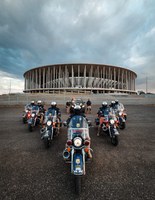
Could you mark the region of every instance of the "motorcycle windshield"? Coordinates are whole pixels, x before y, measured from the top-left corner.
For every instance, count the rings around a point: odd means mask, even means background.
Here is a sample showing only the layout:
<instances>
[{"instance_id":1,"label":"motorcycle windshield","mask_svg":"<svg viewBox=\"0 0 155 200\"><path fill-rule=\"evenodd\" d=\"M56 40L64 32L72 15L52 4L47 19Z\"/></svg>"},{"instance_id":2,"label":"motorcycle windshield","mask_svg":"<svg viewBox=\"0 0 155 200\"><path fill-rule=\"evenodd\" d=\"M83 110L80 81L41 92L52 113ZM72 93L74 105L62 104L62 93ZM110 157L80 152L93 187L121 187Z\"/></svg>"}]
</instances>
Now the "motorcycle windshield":
<instances>
[{"instance_id":1,"label":"motorcycle windshield","mask_svg":"<svg viewBox=\"0 0 155 200\"><path fill-rule=\"evenodd\" d=\"M56 116L57 114L56 115L56 110L54 109L50 109L46 112L46 116L52 115L50 116Z\"/></svg>"},{"instance_id":2,"label":"motorcycle windshield","mask_svg":"<svg viewBox=\"0 0 155 200\"><path fill-rule=\"evenodd\" d=\"M78 115L76 115L72 117L68 126L70 127L68 128L88 128L88 124L86 119L85 118L85 117Z\"/></svg>"},{"instance_id":3,"label":"motorcycle windshield","mask_svg":"<svg viewBox=\"0 0 155 200\"><path fill-rule=\"evenodd\" d=\"M55 109L49 109L45 114L46 119L53 119L53 121L56 121L57 118L57 114Z\"/></svg>"},{"instance_id":4,"label":"motorcycle windshield","mask_svg":"<svg viewBox=\"0 0 155 200\"><path fill-rule=\"evenodd\" d=\"M87 139L85 138L89 137L89 132L87 120L82 116L75 115L77 116L72 117L68 126L68 136L72 139L77 136L81 136L83 139Z\"/></svg>"},{"instance_id":5,"label":"motorcycle windshield","mask_svg":"<svg viewBox=\"0 0 155 200\"><path fill-rule=\"evenodd\" d=\"M37 106L33 106L31 110L31 113L37 113L35 114L39 113L39 107Z\"/></svg>"},{"instance_id":6,"label":"motorcycle windshield","mask_svg":"<svg viewBox=\"0 0 155 200\"><path fill-rule=\"evenodd\" d=\"M27 104L25 107L25 113L26 111L27 110L31 110L32 109L32 105Z\"/></svg>"}]
</instances>

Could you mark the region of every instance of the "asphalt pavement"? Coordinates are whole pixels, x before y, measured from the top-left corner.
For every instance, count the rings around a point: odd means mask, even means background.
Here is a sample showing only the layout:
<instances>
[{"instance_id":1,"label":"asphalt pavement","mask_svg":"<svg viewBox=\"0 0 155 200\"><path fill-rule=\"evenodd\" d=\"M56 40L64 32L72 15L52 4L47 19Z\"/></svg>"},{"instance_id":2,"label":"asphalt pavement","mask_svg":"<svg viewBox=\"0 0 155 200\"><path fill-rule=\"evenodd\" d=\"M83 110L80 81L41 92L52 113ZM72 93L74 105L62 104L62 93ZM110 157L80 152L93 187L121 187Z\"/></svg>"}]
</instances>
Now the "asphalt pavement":
<instances>
[{"instance_id":1,"label":"asphalt pavement","mask_svg":"<svg viewBox=\"0 0 155 200\"><path fill-rule=\"evenodd\" d=\"M23 106L11 107L0 107L0 122L1 126L0 133L0 199L3 200L51 200L55 200L64 199L69 200L76 199L87 200L85 199L94 200L154 200L155 196L155 106L149 105L126 105L127 115L126 129L120 130L119 141L119 145L116 147L111 144L109 137L103 134L97 137L97 130L94 122L99 105L94 105L91 113L86 117L91 120L94 126L90 128L91 144L93 151L93 160L86 165L86 174L82 180L82 191L80 196L76 196L74 189L74 178L70 172L70 165L63 162L62 154L65 144L67 136L67 128L62 126L60 134L52 143L49 149L44 149L43 141L40 139L39 126L33 132L29 132L26 124L23 124L21 120ZM66 113L65 106L61 104L62 119L66 120L68 116Z\"/></svg>"}]
</instances>

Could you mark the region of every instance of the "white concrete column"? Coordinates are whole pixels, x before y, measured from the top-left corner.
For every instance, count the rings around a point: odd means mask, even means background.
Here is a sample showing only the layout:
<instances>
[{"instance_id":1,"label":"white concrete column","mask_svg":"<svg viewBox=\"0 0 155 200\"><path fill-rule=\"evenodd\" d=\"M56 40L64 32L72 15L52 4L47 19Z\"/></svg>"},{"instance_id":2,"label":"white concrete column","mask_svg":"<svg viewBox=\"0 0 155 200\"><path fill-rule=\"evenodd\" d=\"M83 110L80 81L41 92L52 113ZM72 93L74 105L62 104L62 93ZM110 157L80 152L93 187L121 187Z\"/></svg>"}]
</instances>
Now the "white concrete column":
<instances>
[{"instance_id":1,"label":"white concrete column","mask_svg":"<svg viewBox=\"0 0 155 200\"><path fill-rule=\"evenodd\" d=\"M30 89L32 89L32 72L30 70Z\"/></svg>"},{"instance_id":2,"label":"white concrete column","mask_svg":"<svg viewBox=\"0 0 155 200\"><path fill-rule=\"evenodd\" d=\"M71 86L73 89L74 85L74 73L73 64L72 67L72 86Z\"/></svg>"},{"instance_id":3,"label":"white concrete column","mask_svg":"<svg viewBox=\"0 0 155 200\"><path fill-rule=\"evenodd\" d=\"M80 65L78 65L78 85L80 85Z\"/></svg>"},{"instance_id":4,"label":"white concrete column","mask_svg":"<svg viewBox=\"0 0 155 200\"><path fill-rule=\"evenodd\" d=\"M118 89L120 89L120 67L118 70Z\"/></svg>"},{"instance_id":5,"label":"white concrete column","mask_svg":"<svg viewBox=\"0 0 155 200\"><path fill-rule=\"evenodd\" d=\"M58 66L58 86L60 89L60 83L61 71L61 66Z\"/></svg>"},{"instance_id":6,"label":"white concrete column","mask_svg":"<svg viewBox=\"0 0 155 200\"><path fill-rule=\"evenodd\" d=\"M44 85L41 87L45 88L46 87L45 82L45 68L42 68L43 74L43 81L42 85Z\"/></svg>"},{"instance_id":7,"label":"white concrete column","mask_svg":"<svg viewBox=\"0 0 155 200\"><path fill-rule=\"evenodd\" d=\"M116 68L114 68L114 87L116 90Z\"/></svg>"},{"instance_id":8,"label":"white concrete column","mask_svg":"<svg viewBox=\"0 0 155 200\"><path fill-rule=\"evenodd\" d=\"M53 88L57 87L56 86L56 76L55 67L54 65L53 72L53 82L54 80Z\"/></svg>"},{"instance_id":9,"label":"white concrete column","mask_svg":"<svg viewBox=\"0 0 155 200\"><path fill-rule=\"evenodd\" d=\"M84 87L86 87L86 64L84 67Z\"/></svg>"},{"instance_id":10,"label":"white concrete column","mask_svg":"<svg viewBox=\"0 0 155 200\"><path fill-rule=\"evenodd\" d=\"M39 67L39 88L41 88L41 69Z\"/></svg>"},{"instance_id":11,"label":"white concrete column","mask_svg":"<svg viewBox=\"0 0 155 200\"><path fill-rule=\"evenodd\" d=\"M122 78L121 83L121 87L123 90L124 86L123 88L124 78L124 70L122 68L122 73L121 80Z\"/></svg>"}]
</instances>

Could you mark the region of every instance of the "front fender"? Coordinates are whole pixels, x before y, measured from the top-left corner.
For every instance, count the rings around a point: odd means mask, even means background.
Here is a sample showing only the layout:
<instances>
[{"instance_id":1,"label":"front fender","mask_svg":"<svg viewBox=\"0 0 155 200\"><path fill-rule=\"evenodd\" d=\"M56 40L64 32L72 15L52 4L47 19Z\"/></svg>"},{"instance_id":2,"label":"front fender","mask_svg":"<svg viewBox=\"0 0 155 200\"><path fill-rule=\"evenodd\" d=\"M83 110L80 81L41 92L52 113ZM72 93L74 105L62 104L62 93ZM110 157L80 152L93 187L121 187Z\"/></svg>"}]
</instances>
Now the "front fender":
<instances>
[{"instance_id":1,"label":"front fender","mask_svg":"<svg viewBox=\"0 0 155 200\"><path fill-rule=\"evenodd\" d=\"M51 130L46 130L44 134L43 138L48 138L52 140L53 139L53 135Z\"/></svg>"},{"instance_id":2,"label":"front fender","mask_svg":"<svg viewBox=\"0 0 155 200\"><path fill-rule=\"evenodd\" d=\"M33 122L32 118L29 118L28 120L28 124L33 124Z\"/></svg>"},{"instance_id":3,"label":"front fender","mask_svg":"<svg viewBox=\"0 0 155 200\"><path fill-rule=\"evenodd\" d=\"M119 121L120 123L125 122L125 119L123 117L119 117Z\"/></svg>"},{"instance_id":4,"label":"front fender","mask_svg":"<svg viewBox=\"0 0 155 200\"><path fill-rule=\"evenodd\" d=\"M72 171L73 169L72 173L75 175L83 175L85 170L85 163L83 158L85 157L81 154L79 153L74 153L73 156L72 163L71 161L72 167Z\"/></svg>"}]
</instances>

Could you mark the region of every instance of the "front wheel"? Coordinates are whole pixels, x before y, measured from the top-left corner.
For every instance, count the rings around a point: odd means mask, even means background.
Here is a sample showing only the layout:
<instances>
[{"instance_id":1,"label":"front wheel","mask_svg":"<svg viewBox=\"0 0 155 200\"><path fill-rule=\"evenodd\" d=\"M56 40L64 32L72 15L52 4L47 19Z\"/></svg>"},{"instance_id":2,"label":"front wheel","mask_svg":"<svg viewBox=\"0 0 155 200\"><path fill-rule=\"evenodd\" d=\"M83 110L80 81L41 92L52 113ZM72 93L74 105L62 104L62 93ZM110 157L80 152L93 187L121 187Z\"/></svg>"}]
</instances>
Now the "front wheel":
<instances>
[{"instance_id":1,"label":"front wheel","mask_svg":"<svg viewBox=\"0 0 155 200\"><path fill-rule=\"evenodd\" d=\"M27 121L25 117L23 117L23 120L22 120L25 125Z\"/></svg>"},{"instance_id":2,"label":"front wheel","mask_svg":"<svg viewBox=\"0 0 155 200\"><path fill-rule=\"evenodd\" d=\"M77 195L78 193L78 196L81 192L81 178L83 177L79 176L75 176L75 191Z\"/></svg>"},{"instance_id":3,"label":"front wheel","mask_svg":"<svg viewBox=\"0 0 155 200\"><path fill-rule=\"evenodd\" d=\"M114 135L116 136L112 136L111 141L111 143L115 146L119 145L118 144L118 136Z\"/></svg>"},{"instance_id":4,"label":"front wheel","mask_svg":"<svg viewBox=\"0 0 155 200\"><path fill-rule=\"evenodd\" d=\"M44 144L46 149L48 149L50 145L49 139L48 138L44 138Z\"/></svg>"},{"instance_id":5,"label":"front wheel","mask_svg":"<svg viewBox=\"0 0 155 200\"><path fill-rule=\"evenodd\" d=\"M32 125L30 124L28 124L28 129L31 133L33 129L32 130Z\"/></svg>"},{"instance_id":6,"label":"front wheel","mask_svg":"<svg viewBox=\"0 0 155 200\"><path fill-rule=\"evenodd\" d=\"M123 129L121 130L125 129L126 125L125 122L122 122L120 125L120 129Z\"/></svg>"}]
</instances>

